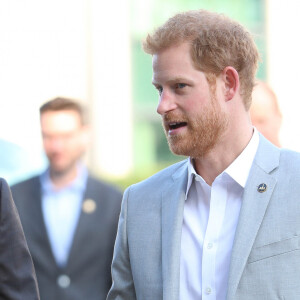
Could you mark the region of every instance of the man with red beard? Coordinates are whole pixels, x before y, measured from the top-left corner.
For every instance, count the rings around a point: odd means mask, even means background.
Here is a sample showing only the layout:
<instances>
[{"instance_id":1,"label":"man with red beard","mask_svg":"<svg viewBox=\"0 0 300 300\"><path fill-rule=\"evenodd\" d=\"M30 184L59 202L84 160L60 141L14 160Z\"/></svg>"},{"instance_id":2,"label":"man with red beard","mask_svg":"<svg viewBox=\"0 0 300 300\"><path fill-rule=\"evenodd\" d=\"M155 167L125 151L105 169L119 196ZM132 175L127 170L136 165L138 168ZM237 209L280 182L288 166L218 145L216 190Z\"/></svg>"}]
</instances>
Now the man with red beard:
<instances>
[{"instance_id":1,"label":"man with red beard","mask_svg":"<svg viewBox=\"0 0 300 300\"><path fill-rule=\"evenodd\" d=\"M20 216L24 231L36 270L38 283L42 300L104 300L111 285L111 278L110 269L121 201L121 193L116 189L92 176L83 162L82 157L87 149L89 142L89 128L86 114L84 108L75 100L64 98L55 98L42 105L40 109L40 119L44 150L49 161L49 168L43 173L13 186L12 191Z\"/></svg>"},{"instance_id":2,"label":"man with red beard","mask_svg":"<svg viewBox=\"0 0 300 300\"><path fill-rule=\"evenodd\" d=\"M112 267L113 285L108 295L107 300L159 299L170 300L211 300L300 299L300 286L298 278L300 271L300 199L300 155L291 151L281 150L270 143L251 125L249 110L259 55L251 35L239 24L223 15L201 10L177 14L145 39L144 50L153 57L153 83L159 94L158 112L162 117L163 125L171 151L188 158L127 189L124 194Z\"/></svg>"}]
</instances>

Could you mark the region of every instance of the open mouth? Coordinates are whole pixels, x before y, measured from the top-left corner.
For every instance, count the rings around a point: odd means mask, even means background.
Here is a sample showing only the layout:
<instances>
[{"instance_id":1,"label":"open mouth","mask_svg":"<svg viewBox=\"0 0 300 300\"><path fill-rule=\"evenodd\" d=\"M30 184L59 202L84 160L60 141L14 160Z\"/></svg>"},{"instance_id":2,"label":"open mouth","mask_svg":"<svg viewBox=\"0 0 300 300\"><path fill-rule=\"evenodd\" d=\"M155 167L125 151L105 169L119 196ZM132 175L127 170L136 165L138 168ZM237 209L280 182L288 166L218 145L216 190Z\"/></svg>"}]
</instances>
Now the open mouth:
<instances>
[{"instance_id":1,"label":"open mouth","mask_svg":"<svg viewBox=\"0 0 300 300\"><path fill-rule=\"evenodd\" d=\"M185 122L173 122L168 124L170 130L174 130L185 126L188 124Z\"/></svg>"}]
</instances>

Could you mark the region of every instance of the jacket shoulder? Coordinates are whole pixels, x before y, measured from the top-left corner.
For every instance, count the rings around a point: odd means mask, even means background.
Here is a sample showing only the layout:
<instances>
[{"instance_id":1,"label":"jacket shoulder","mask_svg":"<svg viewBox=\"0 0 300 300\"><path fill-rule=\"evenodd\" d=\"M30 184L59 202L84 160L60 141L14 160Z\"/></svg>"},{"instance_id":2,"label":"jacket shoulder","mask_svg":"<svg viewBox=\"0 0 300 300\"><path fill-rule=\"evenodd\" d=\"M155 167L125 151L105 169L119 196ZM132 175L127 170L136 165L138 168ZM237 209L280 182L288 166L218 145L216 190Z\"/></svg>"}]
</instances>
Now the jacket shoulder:
<instances>
[{"instance_id":1,"label":"jacket shoulder","mask_svg":"<svg viewBox=\"0 0 300 300\"><path fill-rule=\"evenodd\" d=\"M296 173L300 175L300 153L298 152L287 149L281 149L280 153L280 157L279 166L281 169L286 171L286 172L290 171L290 172L294 171Z\"/></svg>"},{"instance_id":2,"label":"jacket shoulder","mask_svg":"<svg viewBox=\"0 0 300 300\"><path fill-rule=\"evenodd\" d=\"M297 160L295 161L300 162L300 154L299 152L288 149L283 148L280 150L281 154L281 158L284 160Z\"/></svg>"},{"instance_id":3,"label":"jacket shoulder","mask_svg":"<svg viewBox=\"0 0 300 300\"><path fill-rule=\"evenodd\" d=\"M12 185L11 188L12 189L17 190L21 188L23 188L27 186L40 185L40 181L39 176L36 176L32 177L28 179L24 180Z\"/></svg>"},{"instance_id":4,"label":"jacket shoulder","mask_svg":"<svg viewBox=\"0 0 300 300\"><path fill-rule=\"evenodd\" d=\"M91 175L88 178L87 184L87 188L85 188L91 190L100 191L101 189L102 193L108 193L113 194L120 195L121 193L120 189L116 186L114 185L97 178L95 176Z\"/></svg>"},{"instance_id":5,"label":"jacket shoulder","mask_svg":"<svg viewBox=\"0 0 300 300\"><path fill-rule=\"evenodd\" d=\"M23 201L28 198L29 199L34 192L34 195L38 191L40 191L40 181L39 176L35 176L28 179L15 184L11 186L12 195L15 202L18 206L18 202Z\"/></svg>"},{"instance_id":6,"label":"jacket shoulder","mask_svg":"<svg viewBox=\"0 0 300 300\"><path fill-rule=\"evenodd\" d=\"M98 201L101 201L103 204L120 206L120 205L122 198L122 192L115 186L102 180L90 175L87 182L85 193L85 198L92 198Z\"/></svg>"},{"instance_id":7,"label":"jacket shoulder","mask_svg":"<svg viewBox=\"0 0 300 300\"><path fill-rule=\"evenodd\" d=\"M138 183L134 184L127 189L128 192L129 188L132 191L137 191L137 192L141 191L145 194L149 193L153 195L154 192L163 189L167 188L168 184L172 184L176 178L181 177L182 177L187 174L187 159L183 160L170 166L156 173L150 177Z\"/></svg>"}]
</instances>

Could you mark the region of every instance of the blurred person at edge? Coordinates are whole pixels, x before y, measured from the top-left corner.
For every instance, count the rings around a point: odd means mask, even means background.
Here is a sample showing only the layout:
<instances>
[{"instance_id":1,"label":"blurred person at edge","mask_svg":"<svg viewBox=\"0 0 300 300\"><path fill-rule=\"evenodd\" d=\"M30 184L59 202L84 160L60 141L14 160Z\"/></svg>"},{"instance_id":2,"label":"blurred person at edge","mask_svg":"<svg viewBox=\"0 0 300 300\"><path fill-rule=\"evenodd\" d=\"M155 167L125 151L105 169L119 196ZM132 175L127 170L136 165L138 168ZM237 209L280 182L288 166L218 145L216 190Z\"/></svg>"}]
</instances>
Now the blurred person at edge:
<instances>
[{"instance_id":1,"label":"blurred person at edge","mask_svg":"<svg viewBox=\"0 0 300 300\"><path fill-rule=\"evenodd\" d=\"M12 186L13 196L20 214L21 220L36 270L40 293L42 300L95 300L105 299L111 283L110 269L122 194L113 187L91 176L81 159L89 144L89 129L86 118L84 108L75 101L64 98L56 98L42 105L40 109L40 120L44 149L49 161L49 168L42 174Z\"/></svg>"},{"instance_id":2,"label":"blurred person at edge","mask_svg":"<svg viewBox=\"0 0 300 300\"><path fill-rule=\"evenodd\" d=\"M26 242L18 213L12 198L10 189L7 183L4 179L0 178L0 233L0 300L39 300L38 286L31 256Z\"/></svg>"},{"instance_id":3,"label":"blurred person at edge","mask_svg":"<svg viewBox=\"0 0 300 300\"><path fill-rule=\"evenodd\" d=\"M276 146L281 147L279 136L282 120L282 115L278 103L277 98L273 90L265 83L261 81L257 81L254 87L252 95L252 103L250 108L250 112L252 123L258 130L266 138Z\"/></svg>"},{"instance_id":4,"label":"blurred person at edge","mask_svg":"<svg viewBox=\"0 0 300 300\"><path fill-rule=\"evenodd\" d=\"M158 92L157 112L161 115L167 139L172 153L189 157L165 169L145 180L129 187L124 193L112 265L112 286L106 300L226 300L300 299L300 252L299 248L300 238L300 154L274 146L252 126L249 110L259 56L253 38L243 26L224 15L202 10L179 13L171 18L147 37L144 43L144 50L152 56L153 77L152 82Z\"/></svg>"}]
</instances>

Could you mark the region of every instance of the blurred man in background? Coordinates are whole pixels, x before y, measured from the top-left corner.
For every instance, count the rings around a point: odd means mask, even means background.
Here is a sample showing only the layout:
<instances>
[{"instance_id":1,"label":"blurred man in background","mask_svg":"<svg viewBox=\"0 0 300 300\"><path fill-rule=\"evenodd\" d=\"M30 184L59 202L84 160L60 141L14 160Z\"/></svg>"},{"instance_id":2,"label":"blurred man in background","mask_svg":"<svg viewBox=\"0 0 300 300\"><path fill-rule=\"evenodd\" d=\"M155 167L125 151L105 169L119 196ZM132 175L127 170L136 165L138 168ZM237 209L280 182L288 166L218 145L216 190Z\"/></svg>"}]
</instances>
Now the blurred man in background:
<instances>
[{"instance_id":1,"label":"blurred man in background","mask_svg":"<svg viewBox=\"0 0 300 300\"><path fill-rule=\"evenodd\" d=\"M110 268L121 200L121 193L114 188L90 176L88 171L81 159L86 150L89 143L89 130L83 108L73 100L62 98L57 98L44 104L40 109L41 127L44 149L49 161L49 168L42 174L20 183L12 187L13 195L18 209L35 266L42 300L96 300L104 299L111 284Z\"/></svg>"},{"instance_id":2,"label":"blurred man in background","mask_svg":"<svg viewBox=\"0 0 300 300\"><path fill-rule=\"evenodd\" d=\"M250 108L250 112L252 123L258 130L261 133L270 141L275 145L279 147L281 146L279 136L282 120L282 115L280 111L276 95L270 87L265 83L261 81L258 81L253 90L252 97L252 103Z\"/></svg>"}]
</instances>

